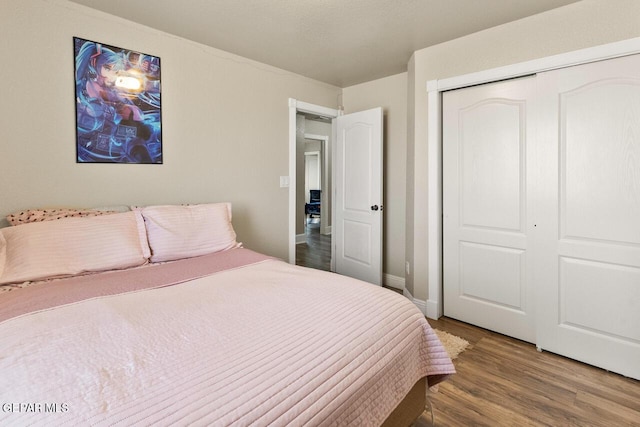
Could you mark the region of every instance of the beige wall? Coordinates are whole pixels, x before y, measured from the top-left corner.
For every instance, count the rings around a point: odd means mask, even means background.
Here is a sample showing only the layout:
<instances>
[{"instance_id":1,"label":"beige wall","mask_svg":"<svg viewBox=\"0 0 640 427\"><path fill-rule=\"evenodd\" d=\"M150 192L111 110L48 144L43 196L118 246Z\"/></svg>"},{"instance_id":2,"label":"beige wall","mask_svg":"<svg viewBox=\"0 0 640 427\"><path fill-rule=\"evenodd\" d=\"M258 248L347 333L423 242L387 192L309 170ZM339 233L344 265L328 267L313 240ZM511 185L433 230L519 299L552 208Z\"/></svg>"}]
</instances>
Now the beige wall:
<instances>
[{"instance_id":1,"label":"beige wall","mask_svg":"<svg viewBox=\"0 0 640 427\"><path fill-rule=\"evenodd\" d=\"M411 211L407 213L407 234L413 236L413 246L407 249L408 258L415 267L412 276L407 277L407 287L416 299L428 300L427 261L427 179L426 162L428 121L426 81L440 79L493 68L640 36L640 0L585 0L567 6L480 32L415 52L409 65L410 73L413 77L414 95L413 104L415 122L411 123L409 133L414 132L414 137L409 140L408 152L412 153L413 159L408 160L414 164L408 167L407 186L414 188L414 199Z\"/></svg>"},{"instance_id":2,"label":"beige wall","mask_svg":"<svg viewBox=\"0 0 640 427\"><path fill-rule=\"evenodd\" d=\"M383 204L384 208L383 229L384 238L383 251L383 272L404 279L405 243L406 157L407 151L407 72L396 75L349 87L343 89L343 102L346 114L382 106L384 114L384 132L383 136L384 152L383 174L384 190L384 197Z\"/></svg>"},{"instance_id":3,"label":"beige wall","mask_svg":"<svg viewBox=\"0 0 640 427\"><path fill-rule=\"evenodd\" d=\"M0 1L0 54L3 59L0 75L2 80L0 142L0 216L21 209L44 206L98 206L122 204L194 203L227 200L234 203L234 225L245 246L286 259L288 255L287 190L279 187L279 176L288 174L288 97L336 109L341 92L347 113L382 105L385 111L385 273L405 278L407 289L419 300L427 300L427 175L426 164L428 119L425 82L640 36L640 0L587 0L415 52L409 63L407 73L341 89L126 21L64 0ZM72 36L78 36L159 56L162 60L164 165L75 164L75 122ZM411 262L412 274L404 275L404 258Z\"/></svg>"},{"instance_id":4,"label":"beige wall","mask_svg":"<svg viewBox=\"0 0 640 427\"><path fill-rule=\"evenodd\" d=\"M0 80L4 83L0 98L0 216L21 209L53 205L80 206L98 206L120 204L151 204L232 201L234 209L234 222L239 238L249 248L284 258L288 258L288 189L279 187L279 176L288 174L288 99L293 98L320 105L336 108L341 89L186 40L62 0L0 1ZM160 56L162 68L163 165L79 164L75 163L75 120L72 36L77 36Z\"/></svg>"}]
</instances>

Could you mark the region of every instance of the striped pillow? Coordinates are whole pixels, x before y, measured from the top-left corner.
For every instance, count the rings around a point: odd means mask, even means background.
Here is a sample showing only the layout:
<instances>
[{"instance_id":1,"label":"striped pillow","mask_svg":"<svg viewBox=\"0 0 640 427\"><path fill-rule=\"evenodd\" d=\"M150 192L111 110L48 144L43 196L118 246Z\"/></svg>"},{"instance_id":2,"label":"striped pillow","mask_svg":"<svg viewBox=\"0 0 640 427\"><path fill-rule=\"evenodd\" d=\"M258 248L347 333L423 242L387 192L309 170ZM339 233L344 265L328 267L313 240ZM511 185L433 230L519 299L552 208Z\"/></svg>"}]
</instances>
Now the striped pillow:
<instances>
[{"instance_id":1,"label":"striped pillow","mask_svg":"<svg viewBox=\"0 0 640 427\"><path fill-rule=\"evenodd\" d=\"M41 280L50 278L70 276L84 273L120 269L142 265L147 262L150 255L143 222L139 212L129 212L91 217L65 218L55 221L36 222L14 227L0 228L0 284L16 283L31 280Z\"/></svg>"},{"instance_id":2,"label":"striped pillow","mask_svg":"<svg viewBox=\"0 0 640 427\"><path fill-rule=\"evenodd\" d=\"M161 262L198 256L230 249L240 246L236 241L236 234L231 223L231 203L215 203L213 204L187 205L174 205L152 206L140 208L144 220L151 253L151 262Z\"/></svg>"}]
</instances>

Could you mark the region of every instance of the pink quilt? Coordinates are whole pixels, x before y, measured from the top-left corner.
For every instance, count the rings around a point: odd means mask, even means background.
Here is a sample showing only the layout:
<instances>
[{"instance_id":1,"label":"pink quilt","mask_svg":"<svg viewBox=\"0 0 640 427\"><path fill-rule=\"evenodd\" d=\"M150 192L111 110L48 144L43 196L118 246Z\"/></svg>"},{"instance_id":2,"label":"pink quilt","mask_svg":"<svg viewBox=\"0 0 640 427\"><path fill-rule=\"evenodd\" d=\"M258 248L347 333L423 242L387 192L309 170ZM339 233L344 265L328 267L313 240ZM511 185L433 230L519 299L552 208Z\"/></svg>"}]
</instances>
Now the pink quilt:
<instances>
[{"instance_id":1,"label":"pink quilt","mask_svg":"<svg viewBox=\"0 0 640 427\"><path fill-rule=\"evenodd\" d=\"M236 249L218 254L159 265L60 280L12 291L0 296L0 425L90 425L211 425L216 426L379 425L419 379L426 376L431 386L455 372L452 363L423 315L409 300L391 291L339 275L293 266L244 249Z\"/></svg>"}]
</instances>

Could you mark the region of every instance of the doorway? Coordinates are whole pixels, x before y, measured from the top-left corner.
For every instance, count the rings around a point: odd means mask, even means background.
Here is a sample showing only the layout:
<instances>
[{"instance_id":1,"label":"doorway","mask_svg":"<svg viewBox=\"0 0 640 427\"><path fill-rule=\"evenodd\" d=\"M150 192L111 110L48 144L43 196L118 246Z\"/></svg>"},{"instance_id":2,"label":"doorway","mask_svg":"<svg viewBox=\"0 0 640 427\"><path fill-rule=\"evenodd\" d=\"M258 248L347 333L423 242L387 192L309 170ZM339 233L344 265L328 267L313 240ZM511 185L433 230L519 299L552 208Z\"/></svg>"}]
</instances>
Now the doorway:
<instances>
[{"instance_id":1,"label":"doorway","mask_svg":"<svg viewBox=\"0 0 640 427\"><path fill-rule=\"evenodd\" d=\"M303 115L305 129L312 129L316 132L323 133L327 135L304 133L304 142L302 146L298 145L298 150L303 150L304 160L304 191L301 198L298 190L296 199L297 213L302 207L303 211L302 218L298 218L298 223L302 220L302 233L298 234L300 224L296 224L296 265L327 271L331 271L331 210L329 205L330 195L330 176L329 137L331 130L331 121L310 115Z\"/></svg>"},{"instance_id":2,"label":"doorway","mask_svg":"<svg viewBox=\"0 0 640 427\"><path fill-rule=\"evenodd\" d=\"M307 117L305 119L305 125L316 133L304 133L304 158L305 188L304 192L305 224L309 214L315 216L319 225L319 231L322 236L331 236L331 222L332 218L331 203L331 188L332 183L331 176L332 172L331 163L331 151L330 136L332 132L332 124L330 120L326 121ZM319 194L320 200L310 200L312 190L320 190L320 193L315 193L316 198ZM313 203L312 214L306 212L306 203ZM320 213L314 212L318 209Z\"/></svg>"},{"instance_id":3,"label":"doorway","mask_svg":"<svg viewBox=\"0 0 640 427\"><path fill-rule=\"evenodd\" d=\"M338 110L290 99L289 106L290 139L289 156L289 262L295 265L298 255L311 259L321 258L322 269L334 271L332 262L331 225L332 210L331 203L331 142L333 138L333 121L339 114ZM309 146L308 151L319 151L321 156L320 183L321 194L320 207L320 215L309 216L305 212L305 205L309 196L305 188L305 145ZM303 265L310 264L309 267L318 268L316 263L304 261ZM312 232L312 241L307 244L307 231ZM327 266L326 257L330 260Z\"/></svg>"},{"instance_id":4,"label":"doorway","mask_svg":"<svg viewBox=\"0 0 640 427\"><path fill-rule=\"evenodd\" d=\"M289 184L289 263L295 263L297 229L303 225L304 207L296 201L303 199L304 156L298 146L304 141L305 127L304 114L316 115L325 120L331 119L330 142L325 144L327 148L325 158L331 158L331 171L324 176L331 180L323 194L323 209L332 223L332 230L330 271L360 279L378 285L382 285L382 170L383 158L382 154L383 114L381 107L344 115L337 110L289 99L289 179L280 180Z\"/></svg>"}]
</instances>

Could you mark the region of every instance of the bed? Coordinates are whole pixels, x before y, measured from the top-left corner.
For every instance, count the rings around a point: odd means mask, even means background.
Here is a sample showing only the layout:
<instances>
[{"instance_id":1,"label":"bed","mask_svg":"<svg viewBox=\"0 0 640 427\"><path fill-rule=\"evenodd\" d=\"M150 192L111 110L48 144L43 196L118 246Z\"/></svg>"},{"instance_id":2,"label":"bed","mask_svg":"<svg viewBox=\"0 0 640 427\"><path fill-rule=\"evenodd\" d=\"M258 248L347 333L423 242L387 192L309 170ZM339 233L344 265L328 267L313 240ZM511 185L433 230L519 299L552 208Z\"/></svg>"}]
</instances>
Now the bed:
<instances>
[{"instance_id":1,"label":"bed","mask_svg":"<svg viewBox=\"0 0 640 427\"><path fill-rule=\"evenodd\" d=\"M29 223L0 230L0 424L5 425L259 425L408 425L423 411L426 391L455 372L445 350L419 310L409 300L392 291L332 273L298 267L242 247L232 229L230 203L185 206L152 206L130 211Z\"/></svg>"}]
</instances>

